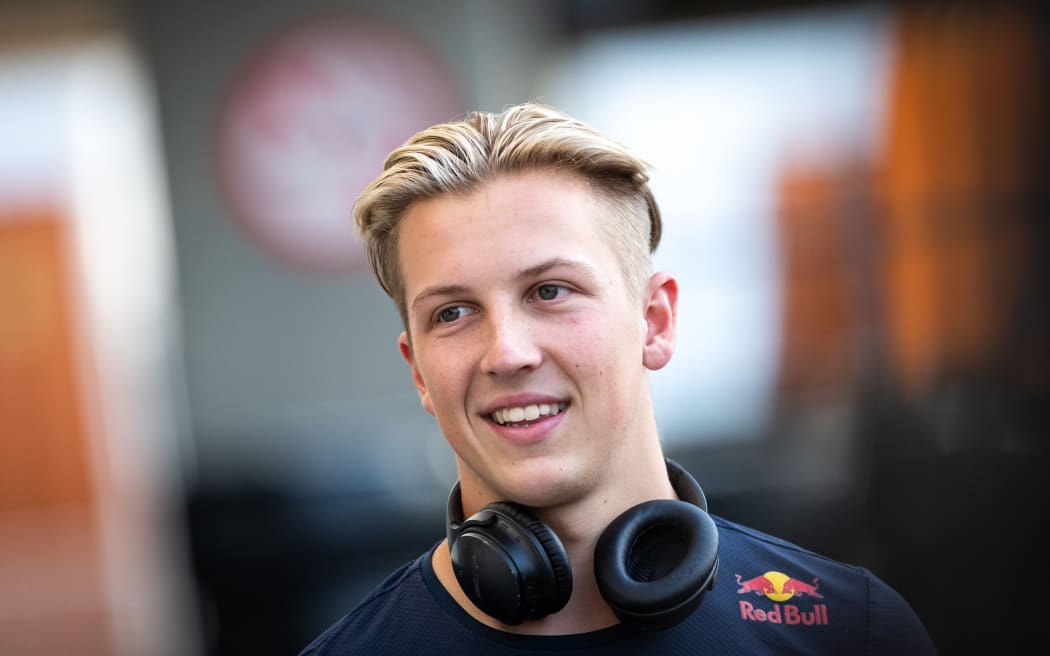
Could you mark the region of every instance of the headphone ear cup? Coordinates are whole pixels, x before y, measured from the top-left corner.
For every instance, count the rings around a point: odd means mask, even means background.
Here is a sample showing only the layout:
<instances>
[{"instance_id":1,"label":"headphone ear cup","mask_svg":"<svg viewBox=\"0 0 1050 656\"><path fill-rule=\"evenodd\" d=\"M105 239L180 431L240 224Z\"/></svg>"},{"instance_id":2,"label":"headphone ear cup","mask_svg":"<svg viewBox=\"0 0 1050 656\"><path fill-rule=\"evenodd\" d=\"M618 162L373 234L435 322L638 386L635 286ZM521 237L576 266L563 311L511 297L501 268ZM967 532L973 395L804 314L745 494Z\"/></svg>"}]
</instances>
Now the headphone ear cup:
<instances>
[{"instance_id":1,"label":"headphone ear cup","mask_svg":"<svg viewBox=\"0 0 1050 656\"><path fill-rule=\"evenodd\" d=\"M527 619L536 619L561 610L569 600L573 587L573 579L567 553L562 543L554 531L544 523L519 506L506 502L498 502L489 505L511 517L540 543L543 555L546 559L545 566L537 568L549 574L552 587L548 596L549 602L538 605L534 612L527 616Z\"/></svg>"},{"instance_id":2,"label":"headphone ear cup","mask_svg":"<svg viewBox=\"0 0 1050 656\"><path fill-rule=\"evenodd\" d=\"M535 620L560 610L567 603L572 591L572 576L567 554L560 540L549 527L520 507L505 501L488 505L464 523L451 547L453 569L462 589L482 611L508 625L515 625L527 620Z\"/></svg>"},{"instance_id":3,"label":"headphone ear cup","mask_svg":"<svg viewBox=\"0 0 1050 656\"><path fill-rule=\"evenodd\" d=\"M602 596L621 621L650 629L666 628L679 622L695 610L708 590L713 586L718 564L718 532L713 520L705 511L690 503L674 500L656 500L643 503L624 512L603 531L595 549L595 575Z\"/></svg>"}]
</instances>

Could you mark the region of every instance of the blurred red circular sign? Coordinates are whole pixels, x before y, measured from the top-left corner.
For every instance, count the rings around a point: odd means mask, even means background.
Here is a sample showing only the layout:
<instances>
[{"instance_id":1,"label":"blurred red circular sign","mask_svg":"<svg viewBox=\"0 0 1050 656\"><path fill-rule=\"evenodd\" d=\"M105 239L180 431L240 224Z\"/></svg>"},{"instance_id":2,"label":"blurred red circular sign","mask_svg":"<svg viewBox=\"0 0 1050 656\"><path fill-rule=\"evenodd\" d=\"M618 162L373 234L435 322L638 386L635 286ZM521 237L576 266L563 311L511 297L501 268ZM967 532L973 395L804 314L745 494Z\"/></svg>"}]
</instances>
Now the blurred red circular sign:
<instances>
[{"instance_id":1,"label":"blurred red circular sign","mask_svg":"<svg viewBox=\"0 0 1050 656\"><path fill-rule=\"evenodd\" d=\"M299 23L267 39L236 69L220 104L215 133L215 151L221 192L233 216L252 239L288 263L314 271L339 272L358 270L366 261L351 218L352 205L365 186L380 173L385 156L419 130L457 117L463 105L450 77L434 55L406 33L390 25L344 16L323 16Z\"/></svg>"}]
</instances>

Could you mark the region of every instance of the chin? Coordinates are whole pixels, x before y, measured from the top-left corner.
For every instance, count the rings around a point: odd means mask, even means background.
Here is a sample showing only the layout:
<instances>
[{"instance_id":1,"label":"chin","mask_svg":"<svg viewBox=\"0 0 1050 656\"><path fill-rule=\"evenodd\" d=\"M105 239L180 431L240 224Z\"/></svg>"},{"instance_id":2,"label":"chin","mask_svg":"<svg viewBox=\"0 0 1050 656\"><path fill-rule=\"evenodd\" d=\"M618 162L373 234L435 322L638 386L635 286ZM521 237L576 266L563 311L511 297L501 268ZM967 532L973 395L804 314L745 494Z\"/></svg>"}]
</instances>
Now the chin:
<instances>
[{"instance_id":1,"label":"chin","mask_svg":"<svg viewBox=\"0 0 1050 656\"><path fill-rule=\"evenodd\" d=\"M506 491L507 499L525 506L537 508L560 506L579 498L586 487L582 478L574 472L561 467L556 469L536 470L532 469L515 472L515 476L501 480L500 489Z\"/></svg>"}]
</instances>

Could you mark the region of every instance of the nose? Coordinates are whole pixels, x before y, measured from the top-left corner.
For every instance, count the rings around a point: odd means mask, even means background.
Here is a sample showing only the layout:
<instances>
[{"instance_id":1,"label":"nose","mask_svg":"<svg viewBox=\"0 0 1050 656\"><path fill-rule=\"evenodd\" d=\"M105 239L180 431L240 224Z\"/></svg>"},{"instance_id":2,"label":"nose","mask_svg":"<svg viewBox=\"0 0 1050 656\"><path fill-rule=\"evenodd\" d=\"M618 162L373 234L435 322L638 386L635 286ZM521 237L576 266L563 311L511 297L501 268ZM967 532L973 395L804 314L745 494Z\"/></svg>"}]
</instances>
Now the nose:
<instances>
[{"instance_id":1,"label":"nose","mask_svg":"<svg viewBox=\"0 0 1050 656\"><path fill-rule=\"evenodd\" d=\"M526 319L511 312L488 312L485 331L485 351L480 365L485 373L500 376L512 376L538 367L542 359L542 351L534 340L533 328Z\"/></svg>"}]
</instances>

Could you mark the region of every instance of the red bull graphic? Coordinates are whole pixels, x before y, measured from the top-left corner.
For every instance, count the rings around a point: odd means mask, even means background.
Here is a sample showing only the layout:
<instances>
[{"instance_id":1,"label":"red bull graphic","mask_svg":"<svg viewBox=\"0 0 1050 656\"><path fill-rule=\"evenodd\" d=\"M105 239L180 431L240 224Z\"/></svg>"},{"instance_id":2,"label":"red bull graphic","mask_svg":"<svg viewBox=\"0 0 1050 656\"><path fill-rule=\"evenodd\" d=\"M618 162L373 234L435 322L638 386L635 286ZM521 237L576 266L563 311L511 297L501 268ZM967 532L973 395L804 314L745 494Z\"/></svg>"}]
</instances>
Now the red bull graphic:
<instances>
[{"instance_id":1,"label":"red bull graphic","mask_svg":"<svg viewBox=\"0 0 1050 656\"><path fill-rule=\"evenodd\" d=\"M746 580L739 574L735 575L739 588L736 593L743 595L753 594L760 597L764 596L774 602L772 608L758 608L750 601L739 601L741 619L748 621L770 622L775 624L817 626L828 624L827 604L815 604L811 610L804 610L793 604L781 603L799 597L806 596L816 599L822 599L823 595L819 591L819 579L814 577L811 584L777 571L768 571L761 575Z\"/></svg>"},{"instance_id":2,"label":"red bull graphic","mask_svg":"<svg viewBox=\"0 0 1050 656\"><path fill-rule=\"evenodd\" d=\"M737 591L738 594L745 594L753 591L757 595L771 595L777 592L772 581L764 575L752 578L746 581L742 581L740 574L736 574L737 583L741 586Z\"/></svg>"},{"instance_id":3,"label":"red bull graphic","mask_svg":"<svg viewBox=\"0 0 1050 656\"><path fill-rule=\"evenodd\" d=\"M814 576L812 585L807 584L797 579L789 578L782 586L783 593L789 593L793 596L807 595L818 598L824 598L817 590L819 586L819 579Z\"/></svg>"}]
</instances>

